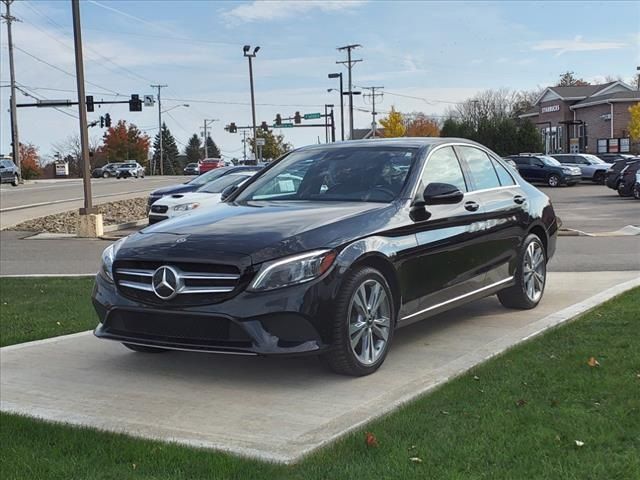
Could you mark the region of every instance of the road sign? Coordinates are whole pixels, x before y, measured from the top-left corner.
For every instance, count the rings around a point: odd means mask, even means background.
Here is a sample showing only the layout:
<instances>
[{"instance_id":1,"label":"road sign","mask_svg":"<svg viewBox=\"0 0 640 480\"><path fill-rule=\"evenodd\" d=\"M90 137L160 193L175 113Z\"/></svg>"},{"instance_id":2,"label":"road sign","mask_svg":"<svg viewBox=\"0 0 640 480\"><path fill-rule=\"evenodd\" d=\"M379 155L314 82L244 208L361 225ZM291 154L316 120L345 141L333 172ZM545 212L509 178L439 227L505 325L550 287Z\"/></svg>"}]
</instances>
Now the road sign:
<instances>
[{"instance_id":1,"label":"road sign","mask_svg":"<svg viewBox=\"0 0 640 480\"><path fill-rule=\"evenodd\" d=\"M279 125L274 123L272 126L274 128L293 128L293 123L282 123Z\"/></svg>"},{"instance_id":2,"label":"road sign","mask_svg":"<svg viewBox=\"0 0 640 480\"><path fill-rule=\"evenodd\" d=\"M306 120L313 119L317 119L321 118L321 114L319 113L312 113L308 114L304 114L304 117L302 117Z\"/></svg>"},{"instance_id":3,"label":"road sign","mask_svg":"<svg viewBox=\"0 0 640 480\"><path fill-rule=\"evenodd\" d=\"M256 141L256 145L259 146L265 146L266 144L266 140L263 138L257 138Z\"/></svg>"},{"instance_id":4,"label":"road sign","mask_svg":"<svg viewBox=\"0 0 640 480\"><path fill-rule=\"evenodd\" d=\"M153 106L155 102L154 101L154 96L152 95L144 95L144 106L147 107Z\"/></svg>"}]
</instances>

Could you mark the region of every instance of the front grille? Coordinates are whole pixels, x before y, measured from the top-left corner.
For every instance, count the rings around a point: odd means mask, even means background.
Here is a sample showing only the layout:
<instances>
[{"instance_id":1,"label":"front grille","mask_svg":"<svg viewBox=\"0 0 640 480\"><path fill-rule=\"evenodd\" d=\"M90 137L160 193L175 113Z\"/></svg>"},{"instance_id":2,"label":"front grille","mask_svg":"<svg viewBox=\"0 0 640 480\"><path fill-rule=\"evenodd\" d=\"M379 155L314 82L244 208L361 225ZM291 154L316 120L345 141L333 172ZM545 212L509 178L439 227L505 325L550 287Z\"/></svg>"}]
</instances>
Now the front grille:
<instances>
[{"instance_id":1,"label":"front grille","mask_svg":"<svg viewBox=\"0 0 640 480\"><path fill-rule=\"evenodd\" d=\"M156 213L163 214L167 212L168 210L168 206L164 205L152 205L151 208L151 212Z\"/></svg>"},{"instance_id":2,"label":"front grille","mask_svg":"<svg viewBox=\"0 0 640 480\"><path fill-rule=\"evenodd\" d=\"M251 345L250 338L243 329L224 317L185 314L184 312L176 313L160 311L133 311L117 309L110 313L104 324L110 333L129 337L146 338L173 343L214 343L221 346L232 347L246 347Z\"/></svg>"},{"instance_id":3,"label":"front grille","mask_svg":"<svg viewBox=\"0 0 640 480\"><path fill-rule=\"evenodd\" d=\"M241 276L237 267L230 265L190 263L181 263L171 264L156 262L119 261L114 266L115 279L121 292L126 296L146 303L168 305L200 305L220 302L231 296L239 285ZM178 275L176 286L177 295L169 300L164 300L157 296L153 289L152 282L154 273L160 266L171 266Z\"/></svg>"}]
</instances>

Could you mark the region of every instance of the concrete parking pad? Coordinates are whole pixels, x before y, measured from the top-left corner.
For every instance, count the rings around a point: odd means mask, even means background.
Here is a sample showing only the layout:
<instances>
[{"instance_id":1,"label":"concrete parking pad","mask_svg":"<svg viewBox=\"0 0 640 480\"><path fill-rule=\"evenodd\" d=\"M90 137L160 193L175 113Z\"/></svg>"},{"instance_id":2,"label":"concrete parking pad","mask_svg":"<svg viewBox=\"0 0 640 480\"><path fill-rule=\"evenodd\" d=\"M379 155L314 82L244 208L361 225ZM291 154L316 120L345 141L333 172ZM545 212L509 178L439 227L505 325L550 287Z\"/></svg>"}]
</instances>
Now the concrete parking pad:
<instances>
[{"instance_id":1,"label":"concrete parking pad","mask_svg":"<svg viewBox=\"0 0 640 480\"><path fill-rule=\"evenodd\" d=\"M385 365L375 375L357 379L337 376L325 371L314 358L288 359L212 355L178 352L160 355L135 354L116 343L97 340L88 332L0 349L0 409L58 421L190 445L217 449L278 462L293 462L351 430L391 410L521 341L563 322L609 298L640 283L640 271L621 272L551 273L544 300L534 311L513 311L502 308L495 297L485 299L398 331Z\"/></svg>"}]
</instances>

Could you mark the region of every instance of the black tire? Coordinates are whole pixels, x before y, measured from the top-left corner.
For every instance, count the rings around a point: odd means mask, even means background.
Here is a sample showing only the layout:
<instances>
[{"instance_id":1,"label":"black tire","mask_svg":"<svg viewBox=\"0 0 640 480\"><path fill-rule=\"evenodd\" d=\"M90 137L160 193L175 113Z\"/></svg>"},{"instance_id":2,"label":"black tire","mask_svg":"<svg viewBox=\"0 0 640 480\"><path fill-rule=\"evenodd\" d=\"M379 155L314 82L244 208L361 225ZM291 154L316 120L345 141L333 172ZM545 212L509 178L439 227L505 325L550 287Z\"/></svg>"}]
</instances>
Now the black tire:
<instances>
[{"instance_id":1,"label":"black tire","mask_svg":"<svg viewBox=\"0 0 640 480\"><path fill-rule=\"evenodd\" d=\"M103 178L107 178L109 177L109 173L105 171L106 172L103 172L102 176Z\"/></svg>"},{"instance_id":2,"label":"black tire","mask_svg":"<svg viewBox=\"0 0 640 480\"><path fill-rule=\"evenodd\" d=\"M19 184L19 176L16 174L14 174L14 177L11 183L12 186L17 187Z\"/></svg>"},{"instance_id":3,"label":"black tire","mask_svg":"<svg viewBox=\"0 0 640 480\"><path fill-rule=\"evenodd\" d=\"M622 182L619 182L617 188L617 192L620 197L626 197L629 195L624 192L624 187L622 187Z\"/></svg>"},{"instance_id":4,"label":"black tire","mask_svg":"<svg viewBox=\"0 0 640 480\"><path fill-rule=\"evenodd\" d=\"M396 311L391 290L386 279L378 270L368 267L357 267L351 271L342 283L339 294L335 301L335 309L331 327L331 349L322 355L321 359L330 369L339 374L354 376L364 376L374 373L383 363L391 345L396 324ZM349 332L349 323L351 316L351 309L355 308L355 299L358 289L367 284L379 284L383 288L388 304L389 323L387 341L383 344L376 360L370 364L363 364L356 355L351 346L351 338ZM365 333L359 337L364 341ZM362 330L367 330L367 326Z\"/></svg>"},{"instance_id":5,"label":"black tire","mask_svg":"<svg viewBox=\"0 0 640 480\"><path fill-rule=\"evenodd\" d=\"M515 284L511 287L504 289L497 293L498 298L502 305L508 308L521 309L531 309L537 306L543 295L546 284L547 273L546 268L547 258L543 243L537 235L533 234L529 234L525 239L518 255L517 268L514 276ZM536 252L539 250L542 254L542 262L541 266L543 274L541 289L538 296L531 297L527 292L527 278L525 278L525 262L528 250L533 243Z\"/></svg>"},{"instance_id":6,"label":"black tire","mask_svg":"<svg viewBox=\"0 0 640 480\"><path fill-rule=\"evenodd\" d=\"M131 350L140 353L155 353L153 354L161 353L165 353L171 350L160 348L134 344L128 343L123 342L122 345Z\"/></svg>"},{"instance_id":7,"label":"black tire","mask_svg":"<svg viewBox=\"0 0 640 480\"><path fill-rule=\"evenodd\" d=\"M561 178L556 174L552 174L548 176L547 181L547 185L551 187L559 187L561 184Z\"/></svg>"},{"instance_id":8,"label":"black tire","mask_svg":"<svg viewBox=\"0 0 640 480\"><path fill-rule=\"evenodd\" d=\"M633 193L633 195L636 200L640 200L640 183L636 183L634 186Z\"/></svg>"},{"instance_id":9,"label":"black tire","mask_svg":"<svg viewBox=\"0 0 640 480\"><path fill-rule=\"evenodd\" d=\"M604 185L605 181L605 174L602 172L598 172L596 173L595 173L593 178L593 182L602 185Z\"/></svg>"}]
</instances>

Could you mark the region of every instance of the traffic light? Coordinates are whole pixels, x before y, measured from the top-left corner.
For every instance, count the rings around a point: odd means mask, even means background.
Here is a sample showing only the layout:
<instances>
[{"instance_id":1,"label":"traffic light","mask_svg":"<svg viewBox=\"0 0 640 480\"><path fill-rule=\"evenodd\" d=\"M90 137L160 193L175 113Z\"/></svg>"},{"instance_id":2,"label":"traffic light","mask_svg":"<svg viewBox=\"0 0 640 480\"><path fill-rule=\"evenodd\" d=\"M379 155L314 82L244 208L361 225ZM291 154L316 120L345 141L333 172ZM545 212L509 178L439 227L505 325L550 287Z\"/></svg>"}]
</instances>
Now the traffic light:
<instances>
[{"instance_id":1,"label":"traffic light","mask_svg":"<svg viewBox=\"0 0 640 480\"><path fill-rule=\"evenodd\" d=\"M294 120L295 124L300 124L302 119L301 120L301 115L299 111L296 111L294 116Z\"/></svg>"},{"instance_id":2,"label":"traffic light","mask_svg":"<svg viewBox=\"0 0 640 480\"><path fill-rule=\"evenodd\" d=\"M111 127L111 118L109 113L107 113L104 117L104 123L107 128Z\"/></svg>"},{"instance_id":3,"label":"traffic light","mask_svg":"<svg viewBox=\"0 0 640 480\"><path fill-rule=\"evenodd\" d=\"M142 100L140 99L138 94L132 94L129 103L129 111L133 112L136 111L142 111Z\"/></svg>"},{"instance_id":4,"label":"traffic light","mask_svg":"<svg viewBox=\"0 0 640 480\"><path fill-rule=\"evenodd\" d=\"M86 106L87 112L94 112L94 100L93 96L86 96Z\"/></svg>"},{"instance_id":5,"label":"traffic light","mask_svg":"<svg viewBox=\"0 0 640 480\"><path fill-rule=\"evenodd\" d=\"M100 128L104 128L104 117L102 116L100 116Z\"/></svg>"},{"instance_id":6,"label":"traffic light","mask_svg":"<svg viewBox=\"0 0 640 480\"><path fill-rule=\"evenodd\" d=\"M276 116L275 120L275 124L278 126L280 126L282 123L282 118L280 114L278 113Z\"/></svg>"},{"instance_id":7,"label":"traffic light","mask_svg":"<svg viewBox=\"0 0 640 480\"><path fill-rule=\"evenodd\" d=\"M268 131L269 129L268 125L266 121L263 121L261 124L261 129L264 131Z\"/></svg>"},{"instance_id":8,"label":"traffic light","mask_svg":"<svg viewBox=\"0 0 640 480\"><path fill-rule=\"evenodd\" d=\"M227 129L229 132L230 133L235 133L237 132L237 128L235 122L231 122L228 126Z\"/></svg>"}]
</instances>

